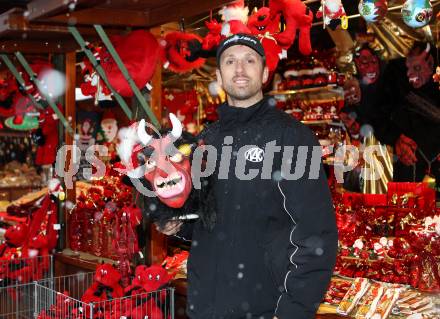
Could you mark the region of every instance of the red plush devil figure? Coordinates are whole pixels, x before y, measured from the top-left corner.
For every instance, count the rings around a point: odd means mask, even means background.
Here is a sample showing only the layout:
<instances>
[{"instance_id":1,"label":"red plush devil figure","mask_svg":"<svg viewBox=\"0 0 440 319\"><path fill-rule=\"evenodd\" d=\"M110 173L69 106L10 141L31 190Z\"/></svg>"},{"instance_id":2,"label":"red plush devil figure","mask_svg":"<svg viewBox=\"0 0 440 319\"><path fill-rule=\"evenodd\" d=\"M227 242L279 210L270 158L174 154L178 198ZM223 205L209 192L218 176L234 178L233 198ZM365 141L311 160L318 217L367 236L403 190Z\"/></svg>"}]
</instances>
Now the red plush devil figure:
<instances>
[{"instance_id":1,"label":"red plush devil figure","mask_svg":"<svg viewBox=\"0 0 440 319\"><path fill-rule=\"evenodd\" d=\"M217 20L213 19L210 21L205 21L206 28L208 29L208 34L203 38L202 47L203 50L212 50L212 49L217 47L219 44L222 38L221 32L222 26Z\"/></svg>"},{"instance_id":2,"label":"red plush devil figure","mask_svg":"<svg viewBox=\"0 0 440 319\"><path fill-rule=\"evenodd\" d=\"M90 287L86 291L82 296L81 301L88 303L95 302L99 302L123 297L124 293L122 288L119 282L121 278L120 274L112 265L108 264L101 264L96 270L94 277L94 281Z\"/></svg>"},{"instance_id":3,"label":"red plush devil figure","mask_svg":"<svg viewBox=\"0 0 440 319\"><path fill-rule=\"evenodd\" d=\"M280 59L287 57L287 53L278 43L274 36L279 30L280 14L275 15L271 19L270 11L268 7L262 7L257 11L252 14L249 18L247 25L253 34L257 36L262 44L266 55L266 63L268 67L271 72L275 70L277 66Z\"/></svg>"},{"instance_id":4,"label":"red plush devil figure","mask_svg":"<svg viewBox=\"0 0 440 319\"><path fill-rule=\"evenodd\" d=\"M292 45L295 40L297 30L299 30L299 50L302 54L307 55L311 53L310 30L313 18L313 14L301 0L270 0L269 5L271 19L275 19L277 15L282 14L286 22L286 27L284 31L274 35L279 45L286 49L287 49Z\"/></svg>"},{"instance_id":5,"label":"red plush devil figure","mask_svg":"<svg viewBox=\"0 0 440 319\"><path fill-rule=\"evenodd\" d=\"M126 289L126 294L136 295L137 294L143 294L135 299L141 300L139 306L130 307L124 315L128 318L137 318L141 319L145 318L160 319L165 319L163 312L160 307L166 301L167 295L167 291L162 289L166 287L172 278L162 266L154 265L147 267L142 265L137 267L135 271L136 275L131 286Z\"/></svg>"}]
</instances>

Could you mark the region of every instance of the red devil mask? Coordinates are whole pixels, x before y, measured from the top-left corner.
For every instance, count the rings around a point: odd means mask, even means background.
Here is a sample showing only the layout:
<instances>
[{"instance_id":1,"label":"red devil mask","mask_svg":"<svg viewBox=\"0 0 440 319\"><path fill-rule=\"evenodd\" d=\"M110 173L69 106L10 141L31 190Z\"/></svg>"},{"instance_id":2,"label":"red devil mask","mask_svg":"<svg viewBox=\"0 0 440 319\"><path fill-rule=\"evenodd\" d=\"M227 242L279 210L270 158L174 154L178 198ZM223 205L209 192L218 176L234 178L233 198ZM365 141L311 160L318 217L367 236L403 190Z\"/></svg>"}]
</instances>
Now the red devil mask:
<instances>
[{"instance_id":1,"label":"red devil mask","mask_svg":"<svg viewBox=\"0 0 440 319\"><path fill-rule=\"evenodd\" d=\"M414 88L419 88L426 84L430 79L433 73L433 69L434 61L433 56L429 53L430 49L430 45L428 43L426 49L421 52L418 49L413 51L406 59L407 75L409 81Z\"/></svg>"},{"instance_id":2,"label":"red devil mask","mask_svg":"<svg viewBox=\"0 0 440 319\"><path fill-rule=\"evenodd\" d=\"M362 83L368 85L376 82L380 74L379 59L370 49L366 48L362 48L355 54L355 58L354 60L357 68L361 77Z\"/></svg>"},{"instance_id":3,"label":"red devil mask","mask_svg":"<svg viewBox=\"0 0 440 319\"><path fill-rule=\"evenodd\" d=\"M179 208L183 206L189 195L192 188L192 184L189 158L183 154L174 146L174 142L181 137L182 131L182 125L175 115L170 112L170 119L172 124L172 128L171 132L164 136L159 138L154 138L145 131L145 120L140 120L137 130L137 134L140 144L135 146L131 160L137 177L141 174L149 181L152 186L153 190L161 201L168 206L174 208Z\"/></svg>"}]
</instances>

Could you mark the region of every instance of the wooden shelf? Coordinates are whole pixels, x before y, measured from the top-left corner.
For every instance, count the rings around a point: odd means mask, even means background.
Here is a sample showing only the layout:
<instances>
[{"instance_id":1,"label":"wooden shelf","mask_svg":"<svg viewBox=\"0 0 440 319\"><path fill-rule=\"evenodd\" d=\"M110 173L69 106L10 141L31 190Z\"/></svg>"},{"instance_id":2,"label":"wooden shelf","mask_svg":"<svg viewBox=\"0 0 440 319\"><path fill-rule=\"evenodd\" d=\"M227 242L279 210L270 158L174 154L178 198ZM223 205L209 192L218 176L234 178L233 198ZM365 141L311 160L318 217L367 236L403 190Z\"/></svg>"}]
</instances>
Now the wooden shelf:
<instances>
[{"instance_id":1,"label":"wooden shelf","mask_svg":"<svg viewBox=\"0 0 440 319\"><path fill-rule=\"evenodd\" d=\"M75 267L92 271L96 269L97 265L101 264L102 262L106 263L115 264L117 261L108 258L95 256L88 253L80 252L76 254L68 248L63 251L55 254L55 260L64 264L70 265Z\"/></svg>"},{"instance_id":2,"label":"wooden shelf","mask_svg":"<svg viewBox=\"0 0 440 319\"><path fill-rule=\"evenodd\" d=\"M267 94L272 95L283 95L296 94L313 92L326 91L332 90L337 88L337 86L335 85L326 85L328 86L315 87L307 88L292 90L271 91Z\"/></svg>"},{"instance_id":3,"label":"wooden shelf","mask_svg":"<svg viewBox=\"0 0 440 319\"><path fill-rule=\"evenodd\" d=\"M310 125L327 125L332 123L334 121L330 120L303 120L301 121L303 124Z\"/></svg>"}]
</instances>

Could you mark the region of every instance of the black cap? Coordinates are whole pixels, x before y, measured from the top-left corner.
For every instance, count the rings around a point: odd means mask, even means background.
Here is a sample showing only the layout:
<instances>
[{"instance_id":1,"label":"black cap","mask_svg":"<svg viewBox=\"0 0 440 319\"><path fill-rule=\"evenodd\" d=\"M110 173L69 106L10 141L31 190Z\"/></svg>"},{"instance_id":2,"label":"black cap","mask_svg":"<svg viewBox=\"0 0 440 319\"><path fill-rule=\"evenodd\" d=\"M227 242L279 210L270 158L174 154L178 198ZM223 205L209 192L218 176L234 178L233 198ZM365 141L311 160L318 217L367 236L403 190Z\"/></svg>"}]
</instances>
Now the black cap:
<instances>
[{"instance_id":1,"label":"black cap","mask_svg":"<svg viewBox=\"0 0 440 319\"><path fill-rule=\"evenodd\" d=\"M220 63L220 57L223 52L228 48L235 45L244 45L249 47L255 51L265 60L265 52L263 47L259 39L254 36L247 34L243 34L239 33L228 37L221 41L217 49L216 57L218 66Z\"/></svg>"}]
</instances>

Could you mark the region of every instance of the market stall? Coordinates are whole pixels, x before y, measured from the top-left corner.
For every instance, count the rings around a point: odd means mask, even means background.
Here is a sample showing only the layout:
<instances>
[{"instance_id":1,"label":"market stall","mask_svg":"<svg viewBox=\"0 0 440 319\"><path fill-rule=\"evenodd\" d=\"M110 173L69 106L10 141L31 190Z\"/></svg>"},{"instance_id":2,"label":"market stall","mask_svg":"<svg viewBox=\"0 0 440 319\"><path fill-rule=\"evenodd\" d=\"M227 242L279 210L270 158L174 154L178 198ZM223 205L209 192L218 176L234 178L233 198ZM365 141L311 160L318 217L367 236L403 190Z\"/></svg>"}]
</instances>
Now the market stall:
<instances>
[{"instance_id":1,"label":"market stall","mask_svg":"<svg viewBox=\"0 0 440 319\"><path fill-rule=\"evenodd\" d=\"M263 90L274 99L274 105L311 128L320 143L334 205L339 237L337 262L331 282L316 317L331 318L346 316L358 318L439 318L440 298L440 212L434 171L438 168L437 158L428 153L427 167L418 169L414 163L413 182L397 182L394 156L403 157L401 149L412 148L413 139L399 138L400 144L387 141L390 124L378 121L383 115L371 106L380 105L385 86L397 95L389 80L397 74L405 76L406 70L386 75L394 59L434 54L428 81L439 84L439 1L362 1L358 4L346 1L167 1L99 1L59 1L29 0L0 4L0 166L0 241L0 318L13 317L20 304L30 313L38 313L41 318L59 318L72 314L82 318L112 317L185 318L186 266L192 241L163 235L154 226L173 218L194 223L197 211L212 211L208 181L199 192L183 176L190 176L191 153L197 143L195 136L208 124L218 120L216 109L225 99L225 93L215 81L215 48L226 35L242 32L256 35L265 49L271 78ZM132 156L138 145L148 145L164 157L168 143L177 149L176 153L166 155L173 164L172 173L161 180L160 188L171 189L184 179L186 184L173 202L165 197L151 198L146 195L155 181L147 173L138 185L132 177L140 178L136 165L149 163L148 154ZM377 146L373 161L365 160L367 146ZM359 147L355 166L346 147ZM366 175L375 173L378 164L382 170L381 178L372 180ZM426 45L415 53L409 49L419 40ZM430 114L436 119L439 113L431 108ZM436 141L425 140L434 150ZM28 261L37 256L42 260Z\"/></svg>"}]
</instances>

